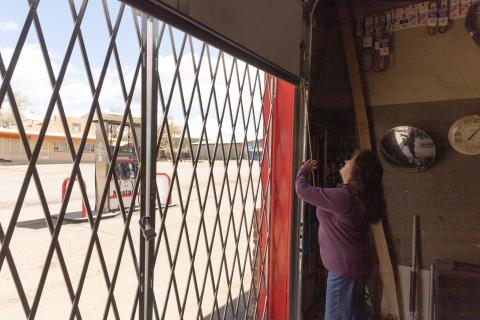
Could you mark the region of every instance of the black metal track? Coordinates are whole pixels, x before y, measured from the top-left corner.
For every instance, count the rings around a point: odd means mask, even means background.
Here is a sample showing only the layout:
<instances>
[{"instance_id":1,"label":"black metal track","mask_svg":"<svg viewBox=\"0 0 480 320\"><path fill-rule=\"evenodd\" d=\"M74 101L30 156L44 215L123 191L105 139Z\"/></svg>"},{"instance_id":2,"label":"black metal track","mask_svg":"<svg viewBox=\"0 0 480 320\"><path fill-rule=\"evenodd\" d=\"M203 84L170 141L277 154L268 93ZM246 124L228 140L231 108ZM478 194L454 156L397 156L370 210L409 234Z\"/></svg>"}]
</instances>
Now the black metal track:
<instances>
[{"instance_id":1,"label":"black metal track","mask_svg":"<svg viewBox=\"0 0 480 320\"><path fill-rule=\"evenodd\" d=\"M242 60L275 76L285 80L298 86L300 82L300 77L269 61L234 41L220 34L214 30L180 12L174 8L163 2L158 0L121 0L146 13L196 37Z\"/></svg>"}]
</instances>

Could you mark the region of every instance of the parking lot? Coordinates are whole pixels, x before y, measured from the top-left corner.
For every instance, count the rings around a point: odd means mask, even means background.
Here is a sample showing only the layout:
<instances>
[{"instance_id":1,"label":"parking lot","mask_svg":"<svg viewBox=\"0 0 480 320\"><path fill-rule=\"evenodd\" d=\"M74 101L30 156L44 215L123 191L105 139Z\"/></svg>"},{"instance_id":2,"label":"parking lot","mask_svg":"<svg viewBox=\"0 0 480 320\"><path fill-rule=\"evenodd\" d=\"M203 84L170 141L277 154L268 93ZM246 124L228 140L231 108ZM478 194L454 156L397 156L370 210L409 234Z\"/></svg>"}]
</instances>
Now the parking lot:
<instances>
[{"instance_id":1,"label":"parking lot","mask_svg":"<svg viewBox=\"0 0 480 320\"><path fill-rule=\"evenodd\" d=\"M228 182L224 184L225 166L219 162L212 171L213 183L209 179L211 169L207 162L199 163L196 172L198 179L192 181L193 167L191 162L179 162L178 181L173 179L172 206L164 211L165 232L156 236L161 238L155 270L154 290L159 313L165 313L165 319L179 319L179 306L185 305L184 319L197 319L198 301L201 301L201 316L208 317L214 311L214 318L222 317L225 310L227 317L235 312L239 295L239 313L243 312L251 288L255 257L252 225L254 209L261 206L260 191L254 205L260 170L256 160L250 175L247 160L243 160L240 170L234 161L230 161L227 172ZM33 301L44 265L51 237L33 180L31 180L10 245L11 252L30 305ZM127 243L121 255L121 263L114 295L120 318L130 318L134 303L137 285L136 267L132 254L133 249L138 262L139 237L138 210L133 216L129 227L133 248ZM59 241L73 289L77 289L86 251L91 235L91 226L89 222L75 223L65 221L61 229ZM58 256L54 254L40 301L37 319L68 319L71 304ZM99 256L99 248L94 247L79 305L80 312L83 319L102 319L108 292ZM9 224L26 171L27 165L0 166L0 223L5 233ZM101 220L98 236L109 277L113 274L125 225L123 216L119 214L114 217ZM72 168L72 164L44 164L37 167L51 215L59 214L61 204L61 186L64 179L69 176ZM6 260L0 273L0 319L21 319L25 316ZM80 166L86 183L90 206L95 207L95 164L87 163ZM72 192L67 212L81 211L82 203L81 195L77 185ZM168 162L157 162L157 171L173 175L173 165ZM226 309L221 307L231 300L235 303ZM109 318L115 318L110 307ZM162 221L157 218L157 231ZM193 260L193 276L189 277ZM182 207L186 208L186 215L182 215ZM219 314L214 308L215 303L220 310ZM187 203L189 189L192 193ZM185 217L185 228L181 228Z\"/></svg>"}]
</instances>

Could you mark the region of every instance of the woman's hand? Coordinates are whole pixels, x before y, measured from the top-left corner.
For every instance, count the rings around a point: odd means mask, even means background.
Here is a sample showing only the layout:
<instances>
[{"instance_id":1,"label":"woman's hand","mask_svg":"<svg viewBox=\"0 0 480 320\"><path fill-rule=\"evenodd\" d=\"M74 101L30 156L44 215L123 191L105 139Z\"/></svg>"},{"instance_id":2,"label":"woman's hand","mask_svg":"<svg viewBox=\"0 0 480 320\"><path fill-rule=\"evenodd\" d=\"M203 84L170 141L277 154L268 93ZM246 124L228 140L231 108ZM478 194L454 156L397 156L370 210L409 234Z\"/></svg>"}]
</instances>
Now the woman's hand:
<instances>
[{"instance_id":1,"label":"woman's hand","mask_svg":"<svg viewBox=\"0 0 480 320\"><path fill-rule=\"evenodd\" d=\"M314 170L318 169L318 161L309 159L311 160L307 160L303 165L303 167L306 171L310 172Z\"/></svg>"}]
</instances>

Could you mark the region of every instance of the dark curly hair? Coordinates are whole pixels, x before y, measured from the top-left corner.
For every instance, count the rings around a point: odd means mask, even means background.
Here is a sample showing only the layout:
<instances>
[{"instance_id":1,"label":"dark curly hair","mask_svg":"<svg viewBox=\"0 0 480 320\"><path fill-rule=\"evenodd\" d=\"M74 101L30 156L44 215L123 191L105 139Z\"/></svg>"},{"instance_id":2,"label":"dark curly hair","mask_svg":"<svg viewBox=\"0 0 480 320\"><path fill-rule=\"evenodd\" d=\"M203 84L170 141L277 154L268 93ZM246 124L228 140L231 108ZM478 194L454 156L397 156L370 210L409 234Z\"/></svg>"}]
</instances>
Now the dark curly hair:
<instances>
[{"instance_id":1,"label":"dark curly hair","mask_svg":"<svg viewBox=\"0 0 480 320\"><path fill-rule=\"evenodd\" d=\"M351 176L347 186L354 196L360 208L360 213L368 222L372 224L380 222L384 218L386 211L386 205L384 195L382 177L383 179L383 168L376 154L369 150L357 151L352 156L353 162Z\"/></svg>"}]
</instances>

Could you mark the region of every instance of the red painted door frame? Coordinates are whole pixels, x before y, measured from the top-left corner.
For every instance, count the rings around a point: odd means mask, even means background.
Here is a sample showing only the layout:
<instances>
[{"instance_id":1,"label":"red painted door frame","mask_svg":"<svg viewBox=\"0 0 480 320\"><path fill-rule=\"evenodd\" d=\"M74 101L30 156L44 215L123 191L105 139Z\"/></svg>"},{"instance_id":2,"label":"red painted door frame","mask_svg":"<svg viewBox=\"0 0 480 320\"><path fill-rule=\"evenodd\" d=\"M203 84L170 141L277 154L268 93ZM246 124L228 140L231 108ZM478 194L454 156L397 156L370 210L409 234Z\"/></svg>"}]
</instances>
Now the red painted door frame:
<instances>
[{"instance_id":1,"label":"red painted door frame","mask_svg":"<svg viewBox=\"0 0 480 320\"><path fill-rule=\"evenodd\" d=\"M271 152L271 204L269 224L270 235L268 257L268 294L267 303L268 319L288 319L289 311L290 276L291 232L293 197L292 191L293 179L292 171L293 161L295 86L277 78L273 91L273 100L272 135L270 148ZM265 225L261 225L261 252L264 253L266 241L264 229ZM264 99L265 116L269 114L270 98L267 93ZM258 311L260 320L266 303L260 298ZM261 176L266 182L265 169Z\"/></svg>"}]
</instances>

